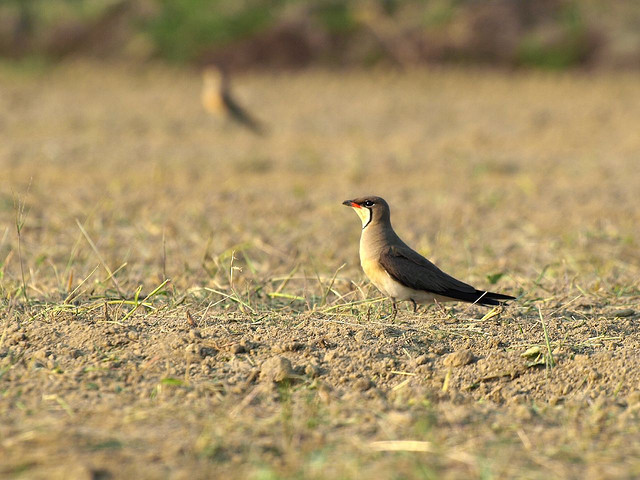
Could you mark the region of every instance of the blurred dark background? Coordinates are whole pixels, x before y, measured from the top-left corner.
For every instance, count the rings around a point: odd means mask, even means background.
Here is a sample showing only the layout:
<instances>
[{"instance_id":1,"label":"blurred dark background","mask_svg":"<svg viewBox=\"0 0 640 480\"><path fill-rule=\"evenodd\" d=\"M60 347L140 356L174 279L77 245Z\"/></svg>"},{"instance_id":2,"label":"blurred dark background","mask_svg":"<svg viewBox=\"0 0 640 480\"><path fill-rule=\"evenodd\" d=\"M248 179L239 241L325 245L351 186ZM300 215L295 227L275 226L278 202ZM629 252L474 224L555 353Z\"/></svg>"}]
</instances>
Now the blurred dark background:
<instances>
[{"instance_id":1,"label":"blurred dark background","mask_svg":"<svg viewBox=\"0 0 640 480\"><path fill-rule=\"evenodd\" d=\"M488 1L456 0L328 0L324 1L276 0L4 0L0 5L0 55L7 58L55 61L72 56L106 59L157 60L198 65L215 61L234 69L257 68L297 68L318 65L337 67L393 65L400 67L422 64L462 64L559 69L574 67L618 69L637 69L640 65L640 3L636 0L492 0Z\"/></svg>"}]
</instances>

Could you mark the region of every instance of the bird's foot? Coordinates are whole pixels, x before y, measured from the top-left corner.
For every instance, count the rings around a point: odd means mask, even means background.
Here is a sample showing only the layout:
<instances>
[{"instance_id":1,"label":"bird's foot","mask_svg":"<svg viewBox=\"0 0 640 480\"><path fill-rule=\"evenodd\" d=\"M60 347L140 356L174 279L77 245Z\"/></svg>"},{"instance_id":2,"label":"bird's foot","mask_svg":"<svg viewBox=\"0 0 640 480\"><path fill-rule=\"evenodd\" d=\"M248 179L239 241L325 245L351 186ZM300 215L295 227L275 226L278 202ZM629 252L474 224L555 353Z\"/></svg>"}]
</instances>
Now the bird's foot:
<instances>
[{"instance_id":1,"label":"bird's foot","mask_svg":"<svg viewBox=\"0 0 640 480\"><path fill-rule=\"evenodd\" d=\"M435 299L434 298L434 303L437 309L441 312L443 316L447 318L454 319L454 318L448 310L440 303Z\"/></svg>"},{"instance_id":2,"label":"bird's foot","mask_svg":"<svg viewBox=\"0 0 640 480\"><path fill-rule=\"evenodd\" d=\"M393 299L392 302L392 312L387 316L382 318L382 320L389 320L392 322L394 322L397 316L398 311L397 307L397 303Z\"/></svg>"}]
</instances>

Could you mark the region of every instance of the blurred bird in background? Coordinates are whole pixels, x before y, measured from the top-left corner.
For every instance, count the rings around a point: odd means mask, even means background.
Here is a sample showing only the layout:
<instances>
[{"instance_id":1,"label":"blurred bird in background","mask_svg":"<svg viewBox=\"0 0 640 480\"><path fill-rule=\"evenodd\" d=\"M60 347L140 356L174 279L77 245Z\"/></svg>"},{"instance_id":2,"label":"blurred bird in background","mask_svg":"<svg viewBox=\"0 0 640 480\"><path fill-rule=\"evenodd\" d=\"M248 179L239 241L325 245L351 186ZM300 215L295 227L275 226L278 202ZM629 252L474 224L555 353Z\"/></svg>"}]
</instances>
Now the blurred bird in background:
<instances>
[{"instance_id":1,"label":"blurred bird in background","mask_svg":"<svg viewBox=\"0 0 640 480\"><path fill-rule=\"evenodd\" d=\"M203 72L203 86L201 99L204 108L211 114L220 118L230 119L247 128L255 134L262 135L266 133L265 127L233 98L230 88L230 82L228 74L224 70L212 65L206 68Z\"/></svg>"}]
</instances>

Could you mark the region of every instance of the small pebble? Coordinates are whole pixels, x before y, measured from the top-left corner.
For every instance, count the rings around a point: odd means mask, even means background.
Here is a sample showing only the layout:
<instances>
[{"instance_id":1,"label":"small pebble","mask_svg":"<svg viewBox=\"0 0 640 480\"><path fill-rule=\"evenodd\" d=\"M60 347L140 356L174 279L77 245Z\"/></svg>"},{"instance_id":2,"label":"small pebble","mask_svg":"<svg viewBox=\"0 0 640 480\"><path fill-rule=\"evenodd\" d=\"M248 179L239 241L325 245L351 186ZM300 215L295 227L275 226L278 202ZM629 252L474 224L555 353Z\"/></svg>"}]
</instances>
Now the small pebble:
<instances>
[{"instance_id":1,"label":"small pebble","mask_svg":"<svg viewBox=\"0 0 640 480\"><path fill-rule=\"evenodd\" d=\"M293 369L290 361L284 357L276 356L277 357L272 357L264 361L260 369L260 380L265 381L269 381L278 383L288 379L292 379L294 375Z\"/></svg>"},{"instance_id":2,"label":"small pebble","mask_svg":"<svg viewBox=\"0 0 640 480\"><path fill-rule=\"evenodd\" d=\"M355 381L353 385L355 390L361 391L365 391L371 388L372 384L371 380L367 378L360 378Z\"/></svg>"},{"instance_id":3,"label":"small pebble","mask_svg":"<svg viewBox=\"0 0 640 480\"><path fill-rule=\"evenodd\" d=\"M472 363L475 359L474 355L470 349L465 349L463 350L459 350L450 354L445 357L444 361L444 365L452 367L458 367L466 365Z\"/></svg>"},{"instance_id":4,"label":"small pebble","mask_svg":"<svg viewBox=\"0 0 640 480\"><path fill-rule=\"evenodd\" d=\"M423 354L416 357L414 361L415 365L423 365L429 362L429 357L425 354Z\"/></svg>"}]
</instances>

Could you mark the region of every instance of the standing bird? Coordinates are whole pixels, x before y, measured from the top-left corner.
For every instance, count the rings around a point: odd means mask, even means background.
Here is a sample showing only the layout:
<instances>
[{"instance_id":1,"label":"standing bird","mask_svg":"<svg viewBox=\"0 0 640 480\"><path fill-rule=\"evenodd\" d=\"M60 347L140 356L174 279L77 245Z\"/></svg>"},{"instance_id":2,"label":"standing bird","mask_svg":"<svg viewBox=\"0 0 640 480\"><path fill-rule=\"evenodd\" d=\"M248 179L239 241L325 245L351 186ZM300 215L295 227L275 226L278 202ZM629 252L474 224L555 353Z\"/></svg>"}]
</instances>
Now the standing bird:
<instances>
[{"instance_id":1,"label":"standing bird","mask_svg":"<svg viewBox=\"0 0 640 480\"><path fill-rule=\"evenodd\" d=\"M230 118L255 133L261 135L265 133L263 125L238 104L231 94L230 83L228 74L222 70L214 66L209 66L203 72L203 87L201 97L203 107L214 116Z\"/></svg>"},{"instance_id":2,"label":"standing bird","mask_svg":"<svg viewBox=\"0 0 640 480\"><path fill-rule=\"evenodd\" d=\"M362 229L359 252L362 268L369 279L384 295L391 298L393 304L394 318L397 311L396 301L411 301L414 306L414 313L417 309L417 303L430 303L452 301L462 301L486 306L498 305L515 298L508 295L479 290L445 273L428 260L406 245L392 229L389 206L385 200L376 196L368 196L342 202L347 206L352 207L362 222Z\"/></svg>"}]
</instances>

